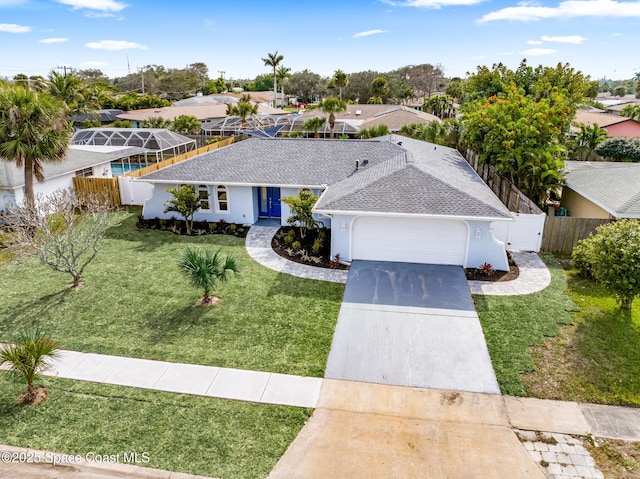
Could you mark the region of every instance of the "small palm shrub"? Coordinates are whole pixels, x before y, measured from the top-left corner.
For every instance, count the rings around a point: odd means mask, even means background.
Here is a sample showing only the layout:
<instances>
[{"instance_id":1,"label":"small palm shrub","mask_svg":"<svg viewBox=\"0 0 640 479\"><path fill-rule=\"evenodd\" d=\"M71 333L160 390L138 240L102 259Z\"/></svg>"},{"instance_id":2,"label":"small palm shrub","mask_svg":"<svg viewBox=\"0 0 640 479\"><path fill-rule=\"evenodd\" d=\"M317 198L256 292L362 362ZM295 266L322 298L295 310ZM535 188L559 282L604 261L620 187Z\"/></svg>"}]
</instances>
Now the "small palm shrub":
<instances>
[{"instance_id":1,"label":"small palm shrub","mask_svg":"<svg viewBox=\"0 0 640 479\"><path fill-rule=\"evenodd\" d=\"M47 336L41 330L37 329L35 331L23 333L14 343L0 346L0 366L7 364L14 375L27 383L27 388L18 399L18 404L32 404L36 402L40 402L46 398L46 389L40 390L35 384L40 374L52 366L48 360L57 358L58 352L58 342Z\"/></svg>"},{"instance_id":2,"label":"small palm shrub","mask_svg":"<svg viewBox=\"0 0 640 479\"><path fill-rule=\"evenodd\" d=\"M200 301L200 305L210 305L219 303L219 299L211 294L216 283L228 281L231 272L238 275L239 271L235 258L229 256L223 257L220 249L216 252L208 251L204 251L192 248L185 248L179 262L179 266L182 272L188 279L193 286L203 290L203 295Z\"/></svg>"}]
</instances>

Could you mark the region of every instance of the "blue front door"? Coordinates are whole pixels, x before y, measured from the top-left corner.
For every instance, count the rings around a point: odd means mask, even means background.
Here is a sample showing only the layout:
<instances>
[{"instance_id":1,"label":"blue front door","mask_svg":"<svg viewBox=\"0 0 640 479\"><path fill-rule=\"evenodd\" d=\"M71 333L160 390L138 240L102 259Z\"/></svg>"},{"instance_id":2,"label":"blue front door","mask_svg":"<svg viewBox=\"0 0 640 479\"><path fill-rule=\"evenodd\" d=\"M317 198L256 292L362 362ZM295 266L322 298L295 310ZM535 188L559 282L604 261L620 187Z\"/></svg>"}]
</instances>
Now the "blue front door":
<instances>
[{"instance_id":1,"label":"blue front door","mask_svg":"<svg viewBox=\"0 0 640 479\"><path fill-rule=\"evenodd\" d=\"M280 188L270 187L260 187L258 190L258 195L259 217L268 218L281 218L281 211Z\"/></svg>"}]
</instances>

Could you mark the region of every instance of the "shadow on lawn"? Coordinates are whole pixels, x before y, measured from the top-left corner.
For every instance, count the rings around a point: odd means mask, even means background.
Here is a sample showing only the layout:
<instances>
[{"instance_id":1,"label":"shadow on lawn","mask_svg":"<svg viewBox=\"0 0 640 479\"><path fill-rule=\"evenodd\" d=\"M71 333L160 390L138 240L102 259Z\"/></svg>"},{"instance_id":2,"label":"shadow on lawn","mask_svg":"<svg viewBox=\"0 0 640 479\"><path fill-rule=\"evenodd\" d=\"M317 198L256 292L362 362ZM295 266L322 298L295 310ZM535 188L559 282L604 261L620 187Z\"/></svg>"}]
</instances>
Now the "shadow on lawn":
<instances>
[{"instance_id":1,"label":"shadow on lawn","mask_svg":"<svg viewBox=\"0 0 640 479\"><path fill-rule=\"evenodd\" d=\"M214 326L222 319L219 315L210 314L210 308L215 308L215 306L207 307L200 306L194 303L193 305L186 306L180 309L169 308L149 314L145 322L148 326L149 332L149 339L157 343L162 343L172 339L179 335L184 334L184 328L199 328L205 320L207 328Z\"/></svg>"},{"instance_id":2,"label":"shadow on lawn","mask_svg":"<svg viewBox=\"0 0 640 479\"><path fill-rule=\"evenodd\" d=\"M49 316L48 312L53 309L60 306L70 294L74 292L71 288L66 287L63 289L43 296L34 301L29 298L25 298L25 301L19 305L12 307L11 314L3 319L3 329L7 331L19 332L32 327L39 325L41 318Z\"/></svg>"}]
</instances>

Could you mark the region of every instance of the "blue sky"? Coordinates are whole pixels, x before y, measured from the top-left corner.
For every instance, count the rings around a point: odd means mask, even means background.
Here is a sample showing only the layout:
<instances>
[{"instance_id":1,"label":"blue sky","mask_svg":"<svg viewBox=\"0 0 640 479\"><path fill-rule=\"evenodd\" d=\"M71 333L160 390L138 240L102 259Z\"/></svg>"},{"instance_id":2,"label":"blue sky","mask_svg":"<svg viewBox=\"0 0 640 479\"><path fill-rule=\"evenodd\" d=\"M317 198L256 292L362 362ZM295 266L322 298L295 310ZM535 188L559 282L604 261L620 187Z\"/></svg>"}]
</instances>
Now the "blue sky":
<instances>
[{"instance_id":1,"label":"blue sky","mask_svg":"<svg viewBox=\"0 0 640 479\"><path fill-rule=\"evenodd\" d=\"M313 2L302 0L189 1L139 0L0 0L0 76L10 78L19 73L46 75L53 68L65 65L78 69L98 68L111 77L124 75L148 64L179 68L194 62L206 62L212 77L224 70L226 78L251 78L269 71L260 59L275 50L284 56L283 64L294 72L306 69L328 76L339 68L348 73L365 70L388 71L405 65L427 63L443 65L446 76L464 76L479 66L501 62L514 69L524 57L532 65L552 65L565 61L595 79L603 77L618 79L631 78L640 68L637 50L640 43L640 1L603 0L326 0Z\"/></svg>"}]
</instances>

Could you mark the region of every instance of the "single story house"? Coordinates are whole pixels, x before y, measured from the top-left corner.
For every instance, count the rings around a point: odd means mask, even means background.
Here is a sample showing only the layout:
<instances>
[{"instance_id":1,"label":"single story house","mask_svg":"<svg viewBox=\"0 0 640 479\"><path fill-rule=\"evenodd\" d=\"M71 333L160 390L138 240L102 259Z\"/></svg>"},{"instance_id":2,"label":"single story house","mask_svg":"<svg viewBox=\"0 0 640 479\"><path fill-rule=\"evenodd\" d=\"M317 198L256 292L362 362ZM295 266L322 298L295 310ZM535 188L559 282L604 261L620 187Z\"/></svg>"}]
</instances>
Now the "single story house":
<instances>
[{"instance_id":1,"label":"single story house","mask_svg":"<svg viewBox=\"0 0 640 479\"><path fill-rule=\"evenodd\" d=\"M607 113L601 113L583 110L578 110L573 123L577 124L581 123L590 126L596 124L605 129L610 137L640 137L640 122L629 118ZM575 131L579 131L577 127L574 127Z\"/></svg>"},{"instance_id":2,"label":"single story house","mask_svg":"<svg viewBox=\"0 0 640 479\"><path fill-rule=\"evenodd\" d=\"M47 162L42 165L45 178L44 182L34 182L34 191L36 195L47 195L59 189L73 187L73 177L93 177L108 178L112 177L111 163L126 158L140 154L142 150L135 147L70 145L67 151L66 158L62 161L53 163ZM8 204L20 204L24 199L24 169L16 167L15 163L0 158L0 211L5 211Z\"/></svg>"},{"instance_id":3,"label":"single story house","mask_svg":"<svg viewBox=\"0 0 640 479\"><path fill-rule=\"evenodd\" d=\"M562 191L561 206L567 209L568 216L586 218L614 219L625 218L640 218L640 163L612 162L565 161L565 168L566 181Z\"/></svg>"},{"instance_id":4,"label":"single story house","mask_svg":"<svg viewBox=\"0 0 640 479\"><path fill-rule=\"evenodd\" d=\"M144 218L170 218L176 213L164 213L165 204L172 196L166 189L184 184L193 185L205 204L195 215L195 220L215 222L221 220L253 225L263 218L275 219L285 226L291 211L280 198L289 195L297 195L301 188L308 188L320 196L313 211L331 230L331 255L339 254L343 260L379 260L418 263L450 264L476 268L488 261L496 270L508 270L505 244L494 237L493 224L513 220L513 216L456 150L418 140L392 135L371 140L345 140L266 138L248 139L148 174L136 180L153 184L153 191L143 208Z\"/></svg>"}]
</instances>

